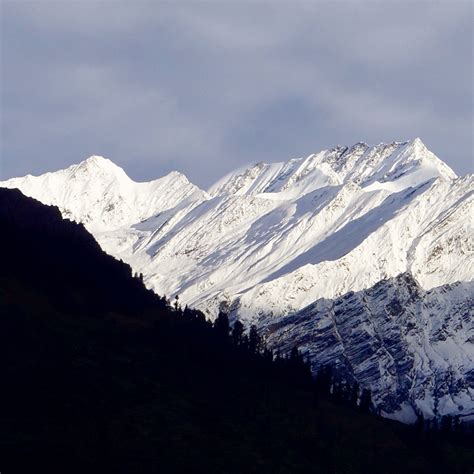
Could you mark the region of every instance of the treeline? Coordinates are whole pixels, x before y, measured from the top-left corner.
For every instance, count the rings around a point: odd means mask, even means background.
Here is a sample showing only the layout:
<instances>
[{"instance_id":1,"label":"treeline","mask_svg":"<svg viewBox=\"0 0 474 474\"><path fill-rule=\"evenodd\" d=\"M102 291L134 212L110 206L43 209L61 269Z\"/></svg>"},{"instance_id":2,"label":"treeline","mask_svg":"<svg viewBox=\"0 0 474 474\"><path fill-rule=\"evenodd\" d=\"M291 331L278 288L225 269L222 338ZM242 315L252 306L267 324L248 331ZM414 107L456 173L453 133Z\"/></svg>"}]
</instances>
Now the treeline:
<instances>
[{"instance_id":1,"label":"treeline","mask_svg":"<svg viewBox=\"0 0 474 474\"><path fill-rule=\"evenodd\" d=\"M253 324L248 328L238 319L231 325L227 311L221 310L214 321L207 319L202 311L188 307L182 308L177 294L172 302L164 296L159 298L161 303L173 316L174 324L184 323L189 326L192 335L197 335L196 330L200 331L199 337L209 341L205 335L206 331L220 351L232 353L238 357L251 358L253 363L266 365L265 370L277 376L284 383L288 383L310 390L315 404L322 398L360 413L380 417L380 410L374 405L370 389L361 387L357 381L348 379L335 366L325 365L313 374L309 361L307 361L296 346L289 353L283 354L268 347L264 336L259 333L257 326ZM442 416L426 420L420 412L414 424L405 426L410 436L423 436L428 441L435 439L446 440L460 444L472 444L471 434L474 435L474 426L464 424L459 416Z\"/></svg>"},{"instance_id":2,"label":"treeline","mask_svg":"<svg viewBox=\"0 0 474 474\"><path fill-rule=\"evenodd\" d=\"M178 294L172 302L164 296L160 298L161 304L165 306L173 316L172 325L183 325L180 331L183 339L187 339L184 334L189 330L189 337L198 339L208 345L217 345L221 353L242 360L250 360L257 367L264 367L265 371L280 379L281 383L289 383L295 386L311 391L315 405L322 398L330 400L336 404L367 414L377 414L372 401L371 391L366 388L361 389L356 381L349 381L336 369L331 366L324 366L313 375L310 364L296 346L285 355L268 347L264 336L259 333L257 326L253 324L248 328L238 319L231 324L227 313L221 309L213 322L207 319L202 311L186 307L182 310Z\"/></svg>"},{"instance_id":3,"label":"treeline","mask_svg":"<svg viewBox=\"0 0 474 474\"><path fill-rule=\"evenodd\" d=\"M257 326L253 324L248 328L238 319L231 325L227 311L220 310L217 317L213 322L207 319L202 311L185 306L183 311L177 294L172 304L165 296L160 297L160 303L173 314L175 321L184 321L191 324L192 335L197 327L211 332L213 341L217 343L220 351L234 352L239 357L253 358L253 363L265 365L265 371L277 377L281 383L289 383L311 391L315 406L320 399L328 400L336 405L377 418L382 418L380 410L373 402L371 390L366 387L362 388L357 381L347 379L344 373L330 365L324 365L314 373L309 362L295 346L289 353L283 354L268 347L264 336L259 333ZM403 425L402 436L411 442L418 442L429 451L431 443L438 444L448 442L471 449L474 444L474 424L463 423L460 416L446 415L425 419L422 413L418 412L416 422L410 425ZM135 276L143 281L143 275Z\"/></svg>"}]
</instances>

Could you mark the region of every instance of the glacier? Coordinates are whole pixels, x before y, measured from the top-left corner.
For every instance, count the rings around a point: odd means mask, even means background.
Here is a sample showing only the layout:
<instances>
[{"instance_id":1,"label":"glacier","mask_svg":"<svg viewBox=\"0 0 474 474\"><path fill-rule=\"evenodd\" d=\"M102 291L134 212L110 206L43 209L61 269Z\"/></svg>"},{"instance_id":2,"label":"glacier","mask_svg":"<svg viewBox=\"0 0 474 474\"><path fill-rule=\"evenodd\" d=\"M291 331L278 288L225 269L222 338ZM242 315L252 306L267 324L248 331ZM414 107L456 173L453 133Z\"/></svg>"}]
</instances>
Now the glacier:
<instances>
[{"instance_id":1,"label":"glacier","mask_svg":"<svg viewBox=\"0 0 474 474\"><path fill-rule=\"evenodd\" d=\"M59 207L64 217L83 223L106 252L129 263L136 272L143 273L146 285L161 294L179 295L182 302L199 308L212 318L223 303L228 307L232 318L258 326L272 347L286 350L298 344L316 370L321 361L340 365L352 377L373 390L376 401L383 415L410 422L418 411L430 417L438 414L474 414L473 372L474 362L472 329L473 229L474 176L459 177L418 139L370 146L362 142L334 148L281 163L258 163L232 172L206 190L199 189L178 171L148 183L136 183L111 161L96 155L67 169L38 176L29 175L0 182L0 186L19 188L24 194ZM321 344L316 331L320 324L327 324L337 302L352 294L365 295L381 285L382 295L376 306L361 306L360 297L350 297L344 308L349 317L342 330L360 334L337 342L334 336L341 323L333 314L329 340ZM363 345L382 344L359 325L375 327L380 337L401 329L396 357L385 347L384 357L404 360L402 375L391 374L386 364L355 346L363 338ZM399 296L400 310L390 316L390 324L384 322L393 293L398 293L410 286L419 298L407 302ZM368 355L357 365L341 357L341 347ZM426 324L435 327L445 321L448 343L436 344L440 332L427 333ZM453 399L449 402L440 394L445 386ZM295 330L293 320L304 321ZM407 328L415 325L416 338Z\"/></svg>"}]
</instances>

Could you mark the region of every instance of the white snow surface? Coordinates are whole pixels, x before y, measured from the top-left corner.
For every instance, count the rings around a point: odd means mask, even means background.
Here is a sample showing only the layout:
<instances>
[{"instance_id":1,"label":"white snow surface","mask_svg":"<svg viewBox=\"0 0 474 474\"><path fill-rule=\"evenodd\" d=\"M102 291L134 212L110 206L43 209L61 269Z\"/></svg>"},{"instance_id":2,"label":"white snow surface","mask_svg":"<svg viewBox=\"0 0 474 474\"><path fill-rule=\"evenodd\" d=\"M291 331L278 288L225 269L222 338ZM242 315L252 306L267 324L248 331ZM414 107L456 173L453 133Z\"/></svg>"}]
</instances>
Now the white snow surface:
<instances>
[{"instance_id":1,"label":"white snow surface","mask_svg":"<svg viewBox=\"0 0 474 474\"><path fill-rule=\"evenodd\" d=\"M63 170L38 176L29 175L21 178L15 178L0 183L1 187L18 188L26 195L33 197L46 204L58 206L64 217L83 223L90 232L94 234L135 224L157 213L170 209L187 200L193 200L207 197L206 193L190 183L182 173L173 172L164 177L150 182L138 183L131 180L122 169L109 160L99 156L92 156L86 160Z\"/></svg>"},{"instance_id":2,"label":"white snow surface","mask_svg":"<svg viewBox=\"0 0 474 474\"><path fill-rule=\"evenodd\" d=\"M368 289L380 281L409 271L423 290L457 282L471 282L474 273L473 212L474 175L459 177L418 139L371 146L364 143L338 147L283 163L258 163L229 174L205 191L190 183L185 176L177 172L147 183L135 183L120 168L105 158L94 156L67 169L38 176L27 176L0 182L0 186L18 188L25 194L48 204L57 205L64 216L84 224L106 252L129 263L134 271L143 273L147 286L168 297L179 293L181 302L198 307L213 317L222 300L229 304L233 315L248 324L282 318L300 310L320 299L334 299L349 292Z\"/></svg>"},{"instance_id":3,"label":"white snow surface","mask_svg":"<svg viewBox=\"0 0 474 474\"><path fill-rule=\"evenodd\" d=\"M230 174L215 184L206 192L191 184L184 175L177 172L147 183L136 183L108 159L96 156L63 170L38 176L28 176L0 182L0 186L14 187L47 204L57 205L65 217L81 222L94 235L105 251L130 263L134 270L143 273L147 285L161 294L172 295L179 293L182 301L206 310L212 315L221 300L239 303L241 317L250 320L270 311L276 318L302 308L319 298L332 298L349 291L367 288L382 279L410 271L424 289L429 289L447 283L472 280L473 271L472 211L473 197L473 176L458 177L417 138L411 142L382 144L370 147L363 143L336 148L284 163L260 163Z\"/></svg>"}]
</instances>

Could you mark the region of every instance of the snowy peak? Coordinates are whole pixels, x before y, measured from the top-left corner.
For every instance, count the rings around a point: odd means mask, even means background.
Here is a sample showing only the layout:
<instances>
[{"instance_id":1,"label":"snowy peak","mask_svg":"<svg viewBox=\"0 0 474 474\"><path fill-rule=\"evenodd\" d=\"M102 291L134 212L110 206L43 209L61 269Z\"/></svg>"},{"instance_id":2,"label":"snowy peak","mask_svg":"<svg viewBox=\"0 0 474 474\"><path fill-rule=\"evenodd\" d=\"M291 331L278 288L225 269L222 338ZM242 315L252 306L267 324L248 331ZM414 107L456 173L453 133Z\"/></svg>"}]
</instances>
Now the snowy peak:
<instances>
[{"instance_id":1,"label":"snowy peak","mask_svg":"<svg viewBox=\"0 0 474 474\"><path fill-rule=\"evenodd\" d=\"M125 181L131 181L123 169L118 166L110 160L101 156L94 155L76 165L70 166L64 173L69 175L68 180L77 179L75 180L94 181L99 185L118 180Z\"/></svg>"},{"instance_id":2,"label":"snowy peak","mask_svg":"<svg viewBox=\"0 0 474 474\"><path fill-rule=\"evenodd\" d=\"M107 169L120 168L110 160L102 156L97 155L93 155L88 158L82 162L75 166L85 168Z\"/></svg>"},{"instance_id":3,"label":"snowy peak","mask_svg":"<svg viewBox=\"0 0 474 474\"><path fill-rule=\"evenodd\" d=\"M446 179L453 179L457 177L453 170L442 161L433 153L427 148L420 138L415 138L415 139L398 148L397 152L391 161L389 172L395 174L398 170L409 171L413 168L418 167L430 168L434 178L435 177L440 177Z\"/></svg>"},{"instance_id":4,"label":"snowy peak","mask_svg":"<svg viewBox=\"0 0 474 474\"><path fill-rule=\"evenodd\" d=\"M85 160L66 169L38 176L29 175L23 178L14 178L0 183L0 186L20 189L25 195L33 197L45 203L58 206L63 216L82 223L93 233L108 231L138 223L158 213L172 208L184 200L189 199L199 202L207 197L206 193L195 186L181 173L173 172L154 181L142 183L138 183L129 178L123 169L116 165L112 161L101 156L94 155Z\"/></svg>"},{"instance_id":5,"label":"snowy peak","mask_svg":"<svg viewBox=\"0 0 474 474\"><path fill-rule=\"evenodd\" d=\"M192 184L187 177L187 176L177 171L171 171L171 172L161 178L159 178L151 183L160 181L167 182L173 182L180 183L185 185Z\"/></svg>"},{"instance_id":6,"label":"snowy peak","mask_svg":"<svg viewBox=\"0 0 474 474\"><path fill-rule=\"evenodd\" d=\"M93 155L88 158L77 164L72 166L83 169L96 170L113 171L120 170L124 171L121 168L109 159L102 156L97 155Z\"/></svg>"},{"instance_id":7,"label":"snowy peak","mask_svg":"<svg viewBox=\"0 0 474 474\"><path fill-rule=\"evenodd\" d=\"M390 191L399 191L405 188L416 186L433 179L452 180L456 178L456 174L444 163L431 152L426 147L418 137L413 141L401 143L394 143L389 145L381 144L369 149L361 159L361 167L350 175L350 179L360 183L368 190L383 189Z\"/></svg>"},{"instance_id":8,"label":"snowy peak","mask_svg":"<svg viewBox=\"0 0 474 474\"><path fill-rule=\"evenodd\" d=\"M421 184L431 179L453 179L457 177L450 168L429 151L420 139L416 137L413 141L385 143L372 146L359 142L351 146L340 146L311 155L306 158L293 159L285 163L265 163L261 162L246 168L234 171L217 182L208 190L213 197L219 195L272 194L275 196L261 196L284 199L298 198L307 193L326 186L342 185L352 181L362 187L372 186L369 190L383 188L392 191L396 191Z\"/></svg>"}]
</instances>

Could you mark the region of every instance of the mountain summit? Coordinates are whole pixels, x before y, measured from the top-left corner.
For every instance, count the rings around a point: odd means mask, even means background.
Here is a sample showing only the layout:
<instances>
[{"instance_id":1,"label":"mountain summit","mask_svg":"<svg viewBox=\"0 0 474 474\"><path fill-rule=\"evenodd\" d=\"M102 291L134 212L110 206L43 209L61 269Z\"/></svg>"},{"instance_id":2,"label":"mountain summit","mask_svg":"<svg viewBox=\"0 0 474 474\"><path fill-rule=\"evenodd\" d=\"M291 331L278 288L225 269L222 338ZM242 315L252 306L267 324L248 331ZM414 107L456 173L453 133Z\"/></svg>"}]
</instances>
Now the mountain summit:
<instances>
[{"instance_id":1,"label":"mountain summit","mask_svg":"<svg viewBox=\"0 0 474 474\"><path fill-rule=\"evenodd\" d=\"M25 195L36 198L44 203L58 206L65 217L83 223L91 232L104 232L131 225L142 221L155 214L174 207L181 202L193 196L206 196L203 192L189 182L185 176L177 172L172 172L166 176L150 182L138 183L130 179L123 169L104 157L94 155L78 164L73 165L64 170L37 176L29 175L23 178L16 178L0 183L0 186L21 189Z\"/></svg>"},{"instance_id":2,"label":"mountain summit","mask_svg":"<svg viewBox=\"0 0 474 474\"><path fill-rule=\"evenodd\" d=\"M303 195L312 190L328 185L340 185L350 182L366 187L370 185L374 188L387 186L399 190L431 178L455 179L456 175L450 168L426 148L421 139L417 138L410 142L396 142L371 146L361 142L349 146L340 146L311 155L306 158L295 159L282 163L258 163L245 169L238 170L226 176L211 187L209 191L212 195L227 194L244 194L277 193L277 197L295 197Z\"/></svg>"},{"instance_id":3,"label":"mountain summit","mask_svg":"<svg viewBox=\"0 0 474 474\"><path fill-rule=\"evenodd\" d=\"M24 193L45 203L58 205L64 216L84 223L105 251L129 263L136 272L143 273L147 285L161 294L179 294L182 302L198 307L212 317L223 303L231 310L231 316L264 328L302 310L318 301L334 300L352 292L362 292L401 274L410 274L422 292L439 288L432 298L442 298L444 285L471 281L474 273L473 242L473 176L459 177L418 139L371 146L364 143L337 147L283 163L259 163L235 171L222 178L206 192L193 185L182 174L174 173L148 183L135 183L120 169L104 158L94 157L64 170L35 177L29 176L4 181L0 186L20 188ZM474 393L467 382L474 367L474 353L469 316L464 340L453 343L453 354L443 361L428 351L426 362L437 375L438 383L443 384L444 374L455 373L466 399L474 399ZM329 357L331 340L318 347L315 335L308 331L306 352L316 366L318 358L342 364L336 355ZM381 384L379 401L389 416L409 416L400 406L383 402L383 389L394 390L396 383L388 388ZM430 319L442 321L447 304L430 300ZM404 334L402 348L407 357L418 349L408 334ZM417 394L411 394L410 405L430 415L434 408L423 408ZM275 344L290 347L292 330L286 336L274 338ZM447 413L457 413L456 404L443 404ZM370 381L354 372L353 376L363 384ZM314 310L314 328L322 317ZM381 366L373 377L384 378ZM463 301L456 308L472 308ZM440 391L435 387L428 397Z\"/></svg>"}]
</instances>

